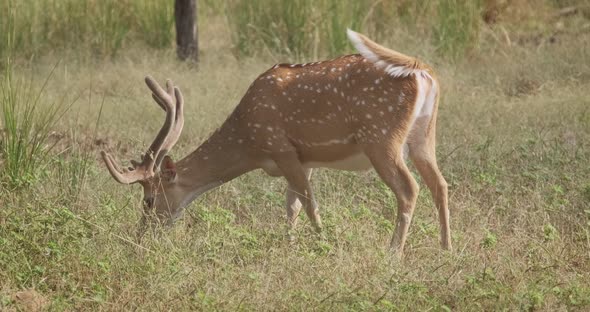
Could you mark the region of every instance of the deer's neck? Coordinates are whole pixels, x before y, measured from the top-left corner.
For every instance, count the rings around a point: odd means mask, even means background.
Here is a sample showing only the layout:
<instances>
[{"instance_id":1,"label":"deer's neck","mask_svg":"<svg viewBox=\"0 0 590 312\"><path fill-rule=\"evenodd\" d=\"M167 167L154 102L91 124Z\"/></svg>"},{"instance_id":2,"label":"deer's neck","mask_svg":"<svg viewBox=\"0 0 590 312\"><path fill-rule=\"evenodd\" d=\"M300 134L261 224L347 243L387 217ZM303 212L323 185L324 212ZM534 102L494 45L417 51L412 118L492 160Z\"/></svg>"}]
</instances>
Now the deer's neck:
<instances>
[{"instance_id":1,"label":"deer's neck","mask_svg":"<svg viewBox=\"0 0 590 312\"><path fill-rule=\"evenodd\" d=\"M228 140L228 133L222 128L216 132L193 152L178 162L177 167L178 183L184 189L186 196L185 203L189 203L201 194L252 170L256 169L257 165L250 156L250 152L245 146Z\"/></svg>"}]
</instances>

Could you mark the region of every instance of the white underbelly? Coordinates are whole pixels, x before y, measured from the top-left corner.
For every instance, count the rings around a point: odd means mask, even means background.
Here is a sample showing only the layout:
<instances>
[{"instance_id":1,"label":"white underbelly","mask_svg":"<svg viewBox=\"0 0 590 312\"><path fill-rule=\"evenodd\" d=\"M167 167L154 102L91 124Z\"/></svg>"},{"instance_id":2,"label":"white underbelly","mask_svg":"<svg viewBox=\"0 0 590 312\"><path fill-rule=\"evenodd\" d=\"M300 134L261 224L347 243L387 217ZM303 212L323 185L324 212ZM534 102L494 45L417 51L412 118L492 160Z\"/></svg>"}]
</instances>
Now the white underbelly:
<instances>
[{"instance_id":1,"label":"white underbelly","mask_svg":"<svg viewBox=\"0 0 590 312\"><path fill-rule=\"evenodd\" d=\"M340 160L329 162L307 162L303 164L304 167L309 168L329 168L342 170L355 171L361 171L371 169L372 165L370 161L364 153L359 153Z\"/></svg>"},{"instance_id":2,"label":"white underbelly","mask_svg":"<svg viewBox=\"0 0 590 312\"><path fill-rule=\"evenodd\" d=\"M316 161L306 162L302 165L306 168L328 168L341 170L354 171L362 171L367 170L372 168L372 165L370 161L364 153L358 153L340 160L324 162ZM260 167L268 174L272 176L282 176L281 172L274 161L270 160L266 160L260 164Z\"/></svg>"}]
</instances>

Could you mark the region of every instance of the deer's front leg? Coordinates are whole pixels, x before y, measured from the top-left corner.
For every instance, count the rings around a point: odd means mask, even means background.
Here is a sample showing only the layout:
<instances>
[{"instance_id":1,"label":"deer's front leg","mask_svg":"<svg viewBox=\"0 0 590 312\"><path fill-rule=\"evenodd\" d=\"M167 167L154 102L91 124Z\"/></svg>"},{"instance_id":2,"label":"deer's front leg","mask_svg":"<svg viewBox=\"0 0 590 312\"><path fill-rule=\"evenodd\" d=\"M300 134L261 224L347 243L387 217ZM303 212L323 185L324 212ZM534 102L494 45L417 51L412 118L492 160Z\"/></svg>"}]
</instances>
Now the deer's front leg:
<instances>
[{"instance_id":1,"label":"deer's front leg","mask_svg":"<svg viewBox=\"0 0 590 312\"><path fill-rule=\"evenodd\" d=\"M289 183L287 187L286 194L286 200L287 220L290 231L294 230L296 225L298 216L302 207L302 203L300 199L293 186ZM312 171L311 167L308 169L304 169L305 175L308 182L309 183L311 177Z\"/></svg>"},{"instance_id":2,"label":"deer's front leg","mask_svg":"<svg viewBox=\"0 0 590 312\"><path fill-rule=\"evenodd\" d=\"M310 185L309 178L311 174L311 170L304 168L298 158L296 153L292 153L282 154L273 158L276 164L289 184L287 195L287 206L290 225L294 226L296 218L300 208L297 210L297 201L299 201L304 209L312 224L317 231L321 231L321 220L316 202Z\"/></svg>"}]
</instances>

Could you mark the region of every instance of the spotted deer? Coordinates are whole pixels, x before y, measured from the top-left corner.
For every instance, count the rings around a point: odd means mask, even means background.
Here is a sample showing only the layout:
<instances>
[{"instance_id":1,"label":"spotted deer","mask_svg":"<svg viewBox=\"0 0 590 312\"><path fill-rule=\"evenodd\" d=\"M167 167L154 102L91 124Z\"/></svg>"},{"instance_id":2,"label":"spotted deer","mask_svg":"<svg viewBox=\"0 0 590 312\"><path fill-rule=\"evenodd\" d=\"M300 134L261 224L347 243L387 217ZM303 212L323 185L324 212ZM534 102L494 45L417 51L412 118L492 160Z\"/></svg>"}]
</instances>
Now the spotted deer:
<instances>
[{"instance_id":1,"label":"spotted deer","mask_svg":"<svg viewBox=\"0 0 590 312\"><path fill-rule=\"evenodd\" d=\"M165 89L148 76L146 82L156 103L166 112L165 122L140 162L132 161L133 167L123 170L107 152L102 152L103 160L114 179L122 184L140 183L144 190L144 210L155 214L159 220L169 224L179 217L186 206L201 194L252 170L262 169L271 176L284 176L288 183L286 198L287 221L291 229L296 225L298 215L302 206L315 229L320 230L322 224L310 180L312 169L322 167L346 170L365 170L373 167L383 181L396 195L398 207L396 227L390 246L401 255L416 203L419 189L404 160L404 148L431 192L438 211L441 233L441 244L444 249L451 249L447 188L447 184L437 166L435 151L435 128L440 88L432 68L416 59L388 49L353 31L347 30L348 37L360 54L349 55L326 61L302 64L278 64L262 74L252 83L241 101L219 129L192 153L175 163L167 154L178 140L183 127L183 98L179 89L168 80Z\"/></svg>"}]
</instances>

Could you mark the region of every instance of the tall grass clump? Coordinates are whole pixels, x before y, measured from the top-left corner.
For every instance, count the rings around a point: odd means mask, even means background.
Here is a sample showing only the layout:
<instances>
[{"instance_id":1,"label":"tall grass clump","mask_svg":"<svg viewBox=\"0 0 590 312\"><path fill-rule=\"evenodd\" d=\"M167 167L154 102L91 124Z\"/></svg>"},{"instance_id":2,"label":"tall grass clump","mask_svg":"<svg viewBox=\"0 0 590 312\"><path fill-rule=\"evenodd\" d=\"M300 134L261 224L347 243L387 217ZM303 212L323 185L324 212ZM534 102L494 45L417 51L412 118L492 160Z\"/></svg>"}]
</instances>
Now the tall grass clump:
<instances>
[{"instance_id":1,"label":"tall grass clump","mask_svg":"<svg viewBox=\"0 0 590 312\"><path fill-rule=\"evenodd\" d=\"M173 31L174 19L174 8L170 1L153 0L141 1L136 0L133 4L134 11L136 16L138 38L139 36L145 43L154 48L163 48L170 47L174 37Z\"/></svg>"},{"instance_id":2,"label":"tall grass clump","mask_svg":"<svg viewBox=\"0 0 590 312\"><path fill-rule=\"evenodd\" d=\"M475 49L479 42L481 15L483 5L481 0L439 0L438 5L436 21L433 26L433 36L435 44L440 54L452 59L456 59Z\"/></svg>"},{"instance_id":3,"label":"tall grass clump","mask_svg":"<svg viewBox=\"0 0 590 312\"><path fill-rule=\"evenodd\" d=\"M131 29L132 12L126 2L108 0L102 1L52 0L42 0L33 2L25 2L21 4L24 9L36 12L35 19L27 22L32 23L33 35L37 39L32 48L32 53L44 53L44 49L82 49L90 51L95 55L106 56L114 56L122 47L123 43Z\"/></svg>"},{"instance_id":4,"label":"tall grass clump","mask_svg":"<svg viewBox=\"0 0 590 312\"><path fill-rule=\"evenodd\" d=\"M86 34L91 38L91 45L99 55L114 56L121 48L124 40L130 30L130 13L127 5L118 1L97 1L95 5L94 11L98 14L89 19L91 23L91 27L96 33L92 37L92 31Z\"/></svg>"},{"instance_id":5,"label":"tall grass clump","mask_svg":"<svg viewBox=\"0 0 590 312\"><path fill-rule=\"evenodd\" d=\"M53 145L50 141L51 130L64 114L69 107L61 103L45 103L42 97L43 92L51 76L50 74L39 89L35 89L32 78L16 77L13 66L8 59L6 69L0 83L0 106L1 110L0 123L0 148L1 172L0 176L3 188L16 189L31 185L38 178L39 171L46 163Z\"/></svg>"},{"instance_id":6,"label":"tall grass clump","mask_svg":"<svg viewBox=\"0 0 590 312\"><path fill-rule=\"evenodd\" d=\"M326 0L322 9L321 21L326 24L321 27L325 29L327 51L329 55L336 55L341 54L351 48L347 38L345 28L360 29L363 27L363 22L370 9L369 2L365 1L352 1ZM358 13L363 12L363 14Z\"/></svg>"},{"instance_id":7,"label":"tall grass clump","mask_svg":"<svg viewBox=\"0 0 590 312\"><path fill-rule=\"evenodd\" d=\"M7 56L3 64L5 68L0 80L0 178L1 186L11 189L15 189L30 185L36 179L39 167L44 163L51 148L48 142L51 127L57 122L64 112L62 105L42 105L41 96L51 74L46 79L40 90L34 90L32 74L27 78L20 77L15 75L15 67L11 61L11 57ZM18 18L17 8L12 1L2 2L2 8L8 8L7 19L1 22L3 33L3 40L4 54L15 54L17 50L22 47L22 43L18 27Z\"/></svg>"},{"instance_id":8,"label":"tall grass clump","mask_svg":"<svg viewBox=\"0 0 590 312\"><path fill-rule=\"evenodd\" d=\"M69 136L73 144L69 144L66 149L61 151L53 158L54 176L57 182L57 189L63 190L59 194L64 204L70 204L78 202L80 200L83 189L86 184L89 173L95 161L95 151L92 146L96 140L105 100L103 96L99 111L96 120L93 135L90 139L88 138L80 137L76 130L70 130ZM92 88L88 93L88 99L87 106L95 105L92 100Z\"/></svg>"},{"instance_id":9,"label":"tall grass clump","mask_svg":"<svg viewBox=\"0 0 590 312\"><path fill-rule=\"evenodd\" d=\"M281 0L263 1L258 0L250 1L239 1L229 4L225 11L232 31L236 53L240 56L251 56L261 52L273 55L286 55L294 59L298 59L306 57L318 57L318 55L334 55L342 53L349 49L344 29L349 28L362 29L364 18L371 7L369 1L346 1L328 0L312 1L308 0L296 1Z\"/></svg>"},{"instance_id":10,"label":"tall grass clump","mask_svg":"<svg viewBox=\"0 0 590 312\"><path fill-rule=\"evenodd\" d=\"M302 51L311 49L313 42L313 33L310 28L309 17L312 13L311 8L312 0L293 1L277 0L266 1L254 0L252 1L238 1L228 6L227 11L228 21L232 29L233 39L237 55L251 56L261 49L274 54L289 55L295 57L301 56Z\"/></svg>"},{"instance_id":11,"label":"tall grass clump","mask_svg":"<svg viewBox=\"0 0 590 312\"><path fill-rule=\"evenodd\" d=\"M73 0L0 0L0 56L6 56L8 51L5 44L8 39L8 34L14 34L12 50L20 56L29 57L35 55L42 55L54 50L89 51L93 55L103 57L113 57L122 49L126 42L139 42L154 48L168 48L172 40L171 32L174 19L173 13L174 7L173 1L163 0L130 0L126 1L110 0L91 0L87 1Z\"/></svg>"},{"instance_id":12,"label":"tall grass clump","mask_svg":"<svg viewBox=\"0 0 590 312\"><path fill-rule=\"evenodd\" d=\"M299 1L277 0L268 1L256 0L238 0L228 5L226 11L227 18L232 30L234 43L237 54L249 56L259 53L275 55L286 55L295 59L305 57L332 56L349 52L351 48L346 36L345 29L350 28L364 32L378 40L397 36L402 32L415 35L415 40L432 37L441 55L455 58L478 46L479 24L482 1L454 0L441 0L428 2L402 1L397 2L358 0L335 0Z\"/></svg>"},{"instance_id":13,"label":"tall grass clump","mask_svg":"<svg viewBox=\"0 0 590 312\"><path fill-rule=\"evenodd\" d=\"M17 50L21 51L28 47L28 43L31 39L31 26L26 21L31 19L32 11L21 10L20 6L13 0L0 0L0 57L2 57L0 62L4 62L7 60L3 56L7 56L9 51L13 50Z\"/></svg>"}]
</instances>

